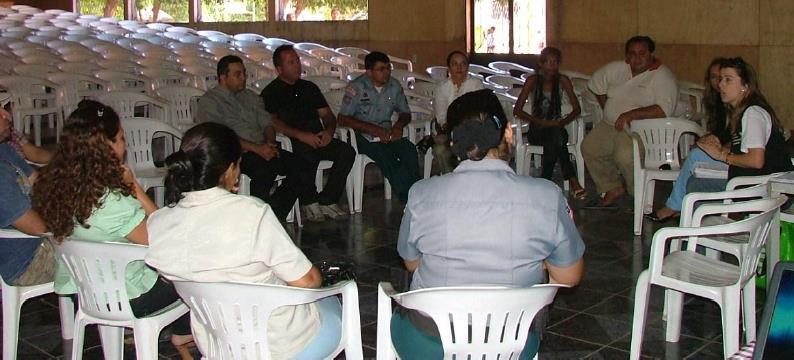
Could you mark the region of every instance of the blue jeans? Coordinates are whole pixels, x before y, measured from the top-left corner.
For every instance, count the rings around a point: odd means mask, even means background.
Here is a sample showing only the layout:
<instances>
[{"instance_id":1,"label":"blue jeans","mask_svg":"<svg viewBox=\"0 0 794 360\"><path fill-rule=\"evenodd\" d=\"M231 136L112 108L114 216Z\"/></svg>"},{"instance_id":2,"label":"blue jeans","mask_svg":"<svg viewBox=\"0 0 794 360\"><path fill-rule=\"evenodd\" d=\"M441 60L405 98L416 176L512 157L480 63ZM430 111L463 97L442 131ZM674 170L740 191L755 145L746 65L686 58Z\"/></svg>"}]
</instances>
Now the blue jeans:
<instances>
[{"instance_id":1,"label":"blue jeans","mask_svg":"<svg viewBox=\"0 0 794 360\"><path fill-rule=\"evenodd\" d=\"M295 357L295 359L314 359L327 358L338 346L341 339L342 323L342 310L340 302L336 296L332 296L323 299L317 302L317 307L320 314L321 326L315 338L299 353Z\"/></svg>"},{"instance_id":2,"label":"blue jeans","mask_svg":"<svg viewBox=\"0 0 794 360\"><path fill-rule=\"evenodd\" d=\"M688 192L687 187L688 182L693 179L694 169L700 164L725 164L712 158L701 149L696 147L690 153L682 165L678 176L674 183L672 191L667 200L665 205L669 208L676 211L680 211L682 206L683 199ZM711 179L697 179L700 180L713 180ZM723 190L725 182L723 179Z\"/></svg>"}]
</instances>

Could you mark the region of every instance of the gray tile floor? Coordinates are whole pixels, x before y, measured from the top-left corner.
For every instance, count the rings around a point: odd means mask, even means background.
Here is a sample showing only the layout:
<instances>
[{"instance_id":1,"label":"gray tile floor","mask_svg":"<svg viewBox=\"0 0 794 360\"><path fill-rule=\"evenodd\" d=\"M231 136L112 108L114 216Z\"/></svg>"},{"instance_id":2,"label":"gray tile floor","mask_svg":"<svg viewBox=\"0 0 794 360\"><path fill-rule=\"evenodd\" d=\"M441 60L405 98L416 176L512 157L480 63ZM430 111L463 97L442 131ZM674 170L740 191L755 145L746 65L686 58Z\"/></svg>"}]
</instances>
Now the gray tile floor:
<instances>
[{"instance_id":1,"label":"gray tile floor","mask_svg":"<svg viewBox=\"0 0 794 360\"><path fill-rule=\"evenodd\" d=\"M579 287L559 292L551 311L546 333L541 346L540 357L544 359L627 359L631 336L634 285L637 276L647 266L648 248L656 224L647 223L642 237L632 237L631 214L625 210L613 211L576 210L575 220L587 246L585 257L586 273ZM362 335L365 358L374 358L376 338L376 286L379 281L390 281L397 285L405 282L401 262L395 248L403 206L396 200L384 201L382 186L372 186L365 191L364 213L353 216L347 221L308 224L302 229L285 226L312 261L348 259L356 264L360 297ZM661 319L661 291L654 290L652 297L642 355L648 358L677 359L681 358L704 359L722 358L721 325L718 308L712 303L687 297L680 342L667 344L664 340L664 324ZM22 311L19 348L19 359L37 359L62 358L64 349L70 347L60 339L57 301L53 295L27 302ZM85 359L102 358L95 328L88 328ZM160 345L160 357L176 359L175 351L167 341ZM134 348L127 346L127 358L133 358ZM667 194L666 188L656 193Z\"/></svg>"}]
</instances>

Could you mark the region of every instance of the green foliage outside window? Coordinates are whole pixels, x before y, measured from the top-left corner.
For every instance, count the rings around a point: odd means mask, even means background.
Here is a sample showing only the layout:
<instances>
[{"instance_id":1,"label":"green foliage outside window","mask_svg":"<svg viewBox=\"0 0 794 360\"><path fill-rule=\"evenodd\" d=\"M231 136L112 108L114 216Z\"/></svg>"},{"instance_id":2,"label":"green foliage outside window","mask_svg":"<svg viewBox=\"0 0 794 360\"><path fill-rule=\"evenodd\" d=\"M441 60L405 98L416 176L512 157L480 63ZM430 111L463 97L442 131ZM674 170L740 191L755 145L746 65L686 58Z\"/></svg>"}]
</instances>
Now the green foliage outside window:
<instances>
[{"instance_id":1,"label":"green foliage outside window","mask_svg":"<svg viewBox=\"0 0 794 360\"><path fill-rule=\"evenodd\" d=\"M234 22L263 21L267 20L268 4L268 0L201 0L201 22Z\"/></svg>"},{"instance_id":2,"label":"green foliage outside window","mask_svg":"<svg viewBox=\"0 0 794 360\"><path fill-rule=\"evenodd\" d=\"M80 14L94 15L102 17L109 17L111 16L120 19L124 19L124 2L117 0L79 0L78 6Z\"/></svg>"},{"instance_id":3,"label":"green foliage outside window","mask_svg":"<svg viewBox=\"0 0 794 360\"><path fill-rule=\"evenodd\" d=\"M136 19L143 21L147 21L152 22L156 21L161 22L189 22L189 0L135 0L136 13Z\"/></svg>"}]
</instances>

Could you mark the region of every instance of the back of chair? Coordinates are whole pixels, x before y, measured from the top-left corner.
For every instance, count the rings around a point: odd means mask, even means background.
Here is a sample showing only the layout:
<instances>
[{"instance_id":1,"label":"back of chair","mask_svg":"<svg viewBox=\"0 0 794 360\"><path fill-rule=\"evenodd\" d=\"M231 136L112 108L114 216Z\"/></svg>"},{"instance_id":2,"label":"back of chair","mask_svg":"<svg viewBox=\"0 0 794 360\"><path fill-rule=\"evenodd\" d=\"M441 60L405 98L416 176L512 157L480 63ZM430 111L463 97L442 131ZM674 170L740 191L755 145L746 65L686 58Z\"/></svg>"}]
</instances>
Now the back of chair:
<instances>
[{"instance_id":1,"label":"back of chair","mask_svg":"<svg viewBox=\"0 0 794 360\"><path fill-rule=\"evenodd\" d=\"M75 239L68 239L56 247L56 252L59 260L65 265L78 287L80 306L81 311L87 315L109 320L124 321L131 320L135 318L130 305L127 293L125 271L129 262L143 260L147 250L145 246L130 244L92 242Z\"/></svg>"},{"instance_id":2,"label":"back of chair","mask_svg":"<svg viewBox=\"0 0 794 360\"><path fill-rule=\"evenodd\" d=\"M208 352L205 356L210 359L270 359L268 339L268 320L273 310L282 306L306 304L341 291L347 299L357 292L354 281L346 281L329 288L317 289L308 289L277 285L241 283L204 283L185 281L174 281L175 288L192 312L192 318L200 322L208 333L208 344L204 345Z\"/></svg>"},{"instance_id":3,"label":"back of chair","mask_svg":"<svg viewBox=\"0 0 794 360\"><path fill-rule=\"evenodd\" d=\"M641 140L644 147L644 168L649 169L658 169L663 165L668 165L675 170L679 169L680 165L678 149L679 141L682 135L688 133L692 133L701 136L704 132L701 127L692 121L675 118L659 119L649 119L632 121L630 125L631 132L638 135Z\"/></svg>"},{"instance_id":4,"label":"back of chair","mask_svg":"<svg viewBox=\"0 0 794 360\"><path fill-rule=\"evenodd\" d=\"M392 296L397 303L407 308L418 310L432 317L439 331L446 359L451 359L453 355L458 359L465 359L470 355L474 358L479 358L484 355L488 359L498 356L505 359L517 358L525 346L530 327L537 312L552 302L557 290L564 285L542 284L527 288L481 287L457 287L422 289Z\"/></svg>"},{"instance_id":5,"label":"back of chair","mask_svg":"<svg viewBox=\"0 0 794 360\"><path fill-rule=\"evenodd\" d=\"M182 135L180 131L169 125L157 120L148 118L131 118L122 120L122 126L125 132L126 141L127 159L129 164L133 170L155 168L152 151L152 143L155 133L161 132L170 134L180 140ZM179 149L179 142L173 144L172 149Z\"/></svg>"},{"instance_id":6,"label":"back of chair","mask_svg":"<svg viewBox=\"0 0 794 360\"><path fill-rule=\"evenodd\" d=\"M197 105L198 99L204 94L203 90L189 86L168 86L157 89L157 94L169 103L167 110L167 121L172 125L178 127L184 126L188 127L194 125L194 117L193 110Z\"/></svg>"},{"instance_id":7,"label":"back of chair","mask_svg":"<svg viewBox=\"0 0 794 360\"><path fill-rule=\"evenodd\" d=\"M147 117L161 119L165 122L164 113L166 106L165 102L142 93L131 90L126 91L113 91L105 93L99 96L98 100L105 105L113 108L117 113L121 119L127 119L136 117L136 109L142 110L142 116Z\"/></svg>"},{"instance_id":8,"label":"back of chair","mask_svg":"<svg viewBox=\"0 0 794 360\"><path fill-rule=\"evenodd\" d=\"M752 215L747 219L733 223L715 226L735 230L734 233L749 233L749 240L744 253L745 258L740 260L740 284L743 285L755 275L762 248L766 243L776 212L781 205L787 201L785 196L728 204L705 204L694 211L693 217L697 219L709 214L732 212L738 212L761 213L757 215ZM692 249L696 244L692 242L688 246Z\"/></svg>"}]
</instances>

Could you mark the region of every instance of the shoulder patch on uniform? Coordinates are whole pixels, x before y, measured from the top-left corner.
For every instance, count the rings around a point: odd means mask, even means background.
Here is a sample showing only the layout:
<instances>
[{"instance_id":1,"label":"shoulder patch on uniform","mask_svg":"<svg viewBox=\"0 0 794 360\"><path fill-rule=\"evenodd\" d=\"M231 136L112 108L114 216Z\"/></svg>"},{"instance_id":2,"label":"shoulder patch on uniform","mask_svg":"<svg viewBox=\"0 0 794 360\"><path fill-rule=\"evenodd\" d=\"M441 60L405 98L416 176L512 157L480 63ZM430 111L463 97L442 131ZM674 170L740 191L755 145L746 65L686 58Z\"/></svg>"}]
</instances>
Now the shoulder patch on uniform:
<instances>
[{"instance_id":1,"label":"shoulder patch on uniform","mask_svg":"<svg viewBox=\"0 0 794 360\"><path fill-rule=\"evenodd\" d=\"M350 97L353 97L357 95L357 90L355 86L356 85L350 84L346 87L345 92L345 94Z\"/></svg>"}]
</instances>

